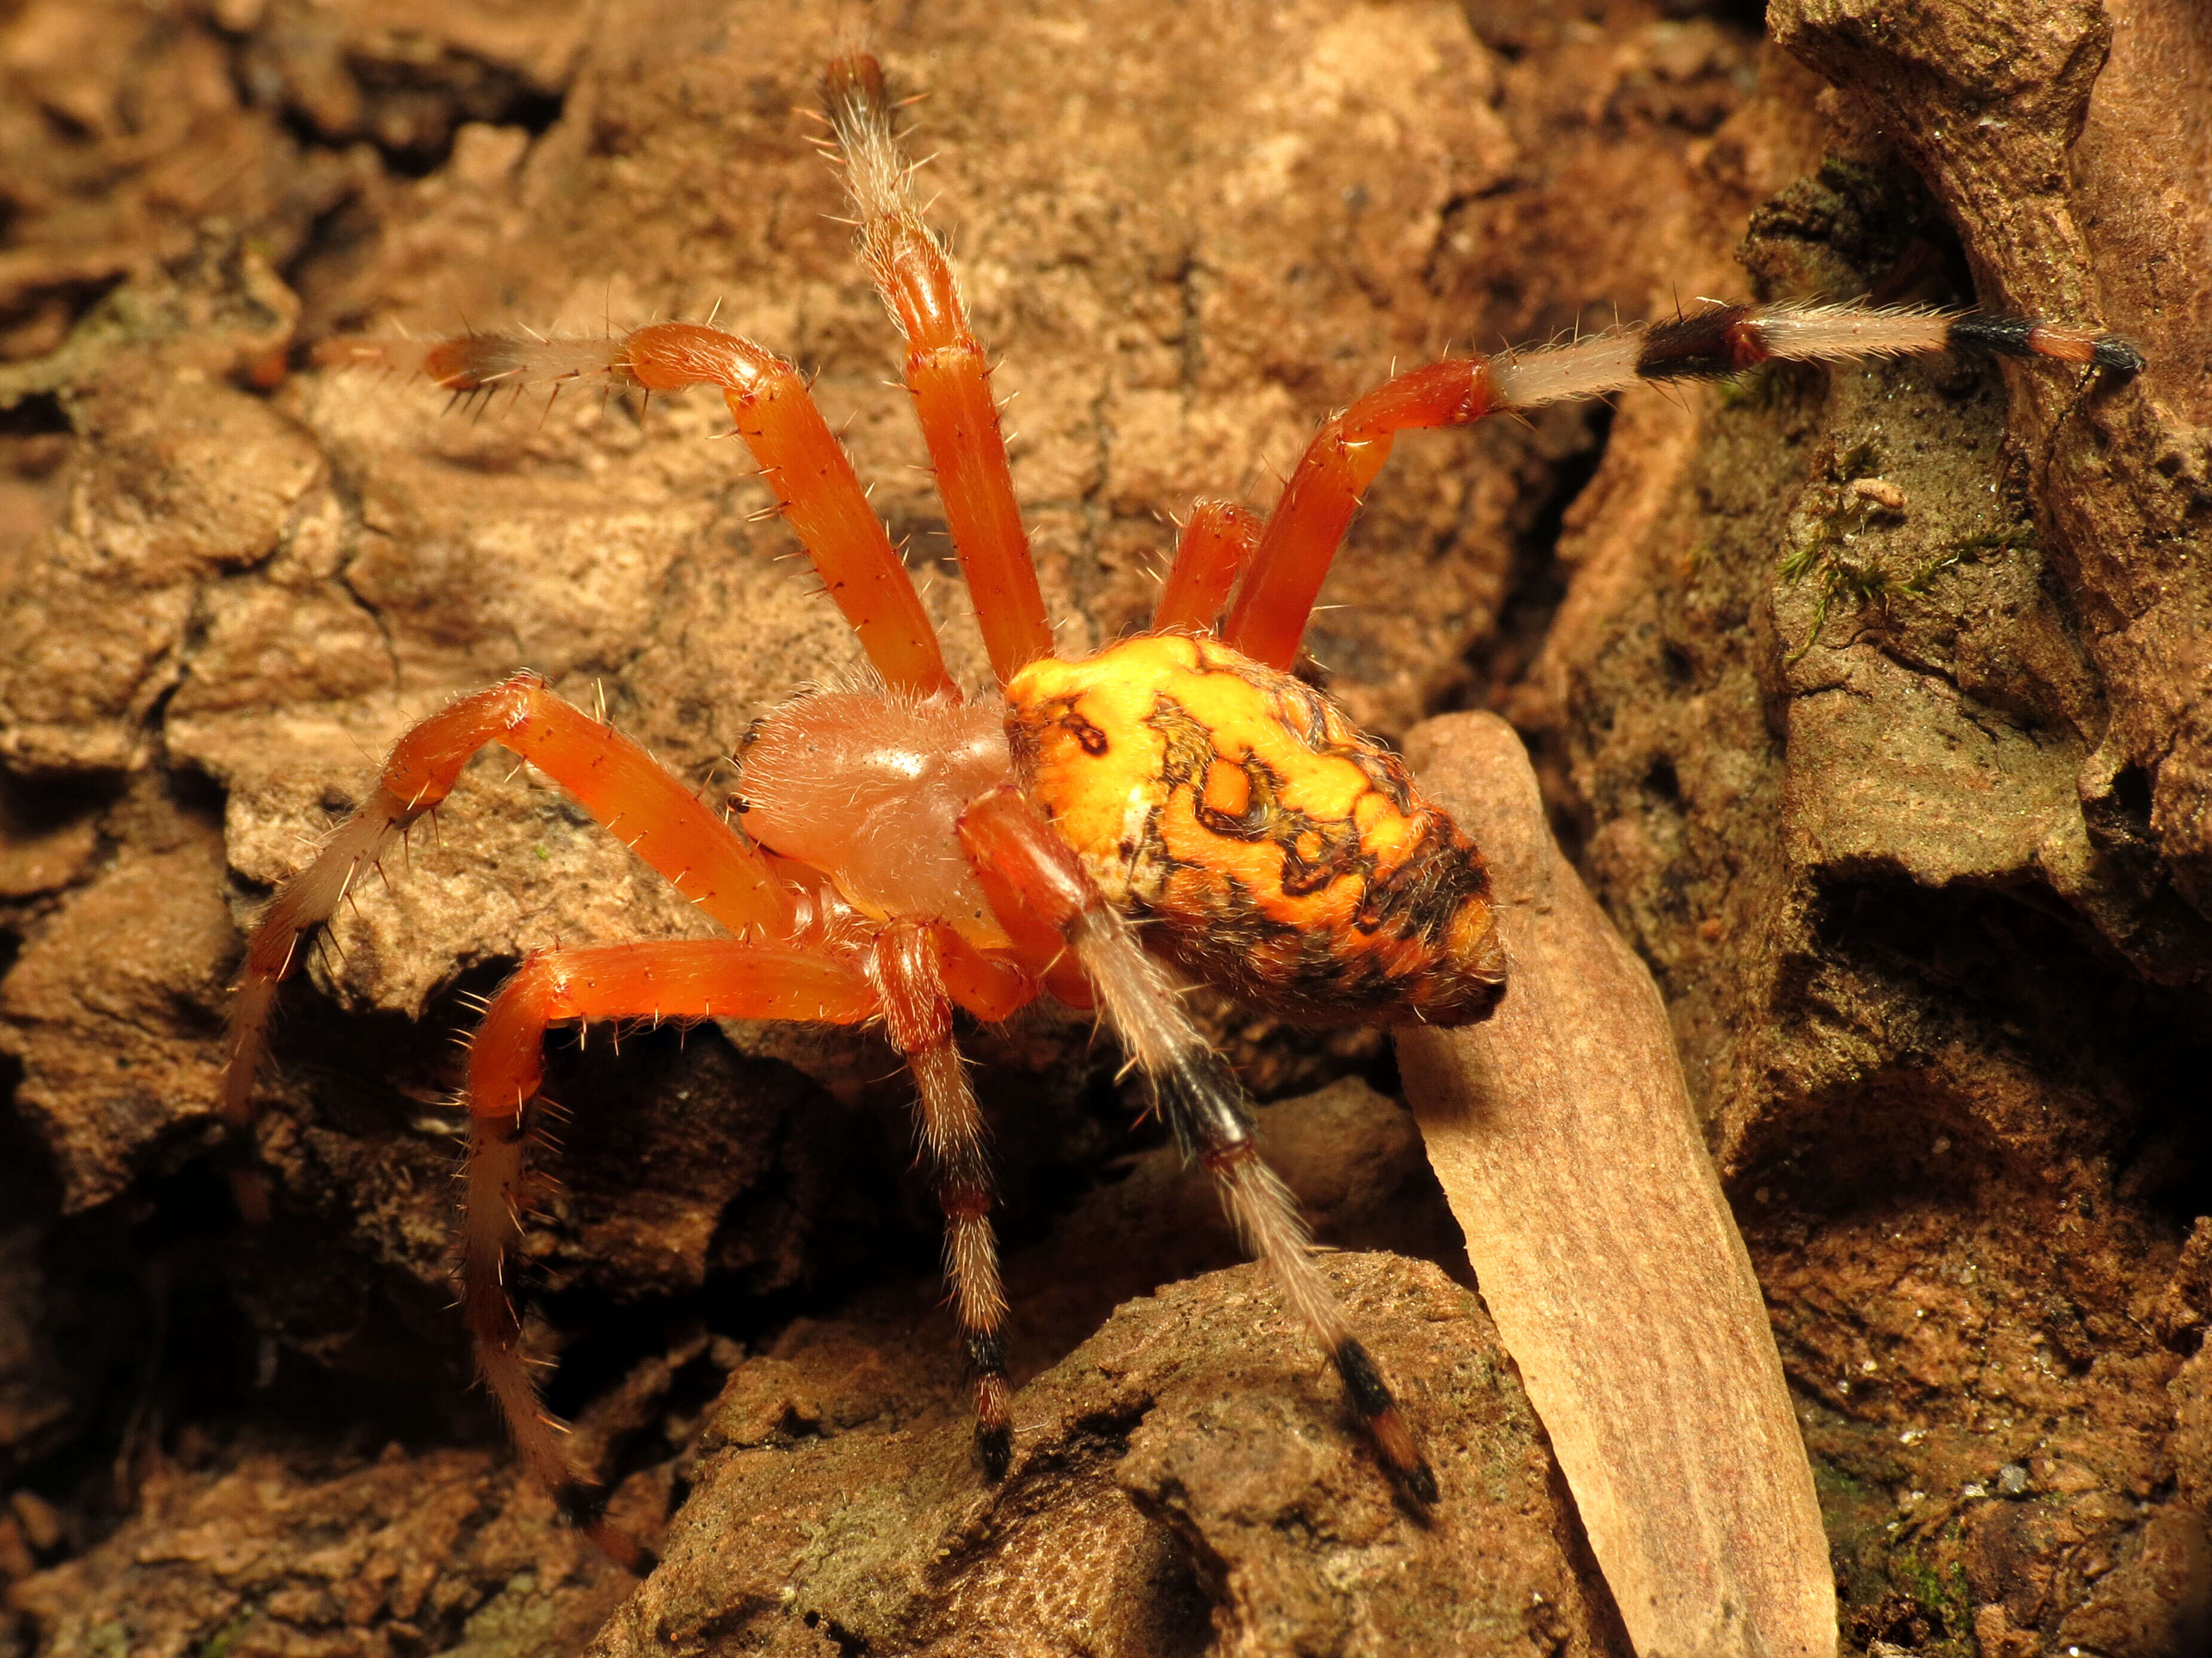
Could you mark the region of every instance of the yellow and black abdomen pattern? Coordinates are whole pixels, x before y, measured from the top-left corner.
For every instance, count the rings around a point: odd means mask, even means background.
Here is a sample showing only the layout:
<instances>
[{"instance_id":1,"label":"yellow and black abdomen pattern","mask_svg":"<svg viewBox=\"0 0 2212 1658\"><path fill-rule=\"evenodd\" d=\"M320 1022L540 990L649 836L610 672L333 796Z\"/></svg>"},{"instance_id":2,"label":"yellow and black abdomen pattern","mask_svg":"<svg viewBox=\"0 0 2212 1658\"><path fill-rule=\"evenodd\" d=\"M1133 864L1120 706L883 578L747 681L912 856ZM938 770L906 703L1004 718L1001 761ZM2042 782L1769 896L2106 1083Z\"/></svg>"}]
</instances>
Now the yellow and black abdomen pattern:
<instances>
[{"instance_id":1,"label":"yellow and black abdomen pattern","mask_svg":"<svg viewBox=\"0 0 2212 1658\"><path fill-rule=\"evenodd\" d=\"M1043 658L1022 670L1007 687L1015 765L1030 798L1051 820L1110 899L1143 925L1146 943L1194 973L1263 1009L1309 1021L1463 1023L1484 1016L1496 1002L1505 976L1482 859L1448 815L1421 800L1399 758L1354 726L1322 692L1206 637L1151 634L1127 640L1080 662Z\"/></svg>"}]
</instances>

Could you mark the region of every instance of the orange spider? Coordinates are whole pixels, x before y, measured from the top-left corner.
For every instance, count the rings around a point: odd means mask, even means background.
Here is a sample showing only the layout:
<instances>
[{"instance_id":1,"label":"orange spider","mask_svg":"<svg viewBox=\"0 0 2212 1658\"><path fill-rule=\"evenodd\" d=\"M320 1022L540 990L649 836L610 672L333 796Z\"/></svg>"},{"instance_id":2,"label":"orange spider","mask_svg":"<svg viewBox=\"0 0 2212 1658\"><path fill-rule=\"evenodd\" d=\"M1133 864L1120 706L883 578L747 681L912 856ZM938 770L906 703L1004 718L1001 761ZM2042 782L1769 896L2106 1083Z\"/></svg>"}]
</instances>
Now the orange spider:
<instances>
[{"instance_id":1,"label":"orange spider","mask_svg":"<svg viewBox=\"0 0 2212 1658\"><path fill-rule=\"evenodd\" d=\"M874 673L872 688L805 694L763 722L743 756L739 832L629 740L524 674L458 701L399 738L373 792L276 899L252 933L232 1020L224 1110L243 1129L274 997L304 936L327 920L357 874L447 795L470 758L495 742L532 762L728 931L727 938L548 951L530 957L490 1001L469 1056L465 1099L471 1125L460 1258L463 1302L484 1374L528 1464L603 1548L635 1570L651 1556L605 1521L603 1495L572 1471L526 1373L502 1266L519 1235L526 1141L549 1026L623 1018L880 1021L911 1070L944 1214L951 1298L974 1375L977 1442L989 1476L1003 1475L1012 1451L1000 1289L981 1116L953 1039L953 1009L998 1021L1042 993L1101 1013L1187 1149L1215 1179L1242 1236L1333 1362L1388 1468L1418 1503L1437 1500L1436 1480L1387 1386L1318 1274L1291 1196L1255 1153L1245 1094L1186 1016L1165 962L1267 1011L1306 1021L1458 1024L1485 1017L1506 984L1481 857L1448 816L1423 800L1398 758L1290 671L1325 570L1395 435L1663 379L1727 375L1771 357L1828 360L1962 346L2132 371L2132 350L2094 332L2027 321L1852 307L1726 307L1546 349L1432 363L1391 379L1323 425L1265 522L1230 503L1201 503L1184 528L1150 630L1078 661L1057 657L1014 496L988 369L942 244L921 218L876 61L859 56L830 65L823 94L860 222L859 251L908 344L904 369L998 683L973 697L951 680L912 581L795 367L748 340L705 325L657 323L612 341L473 335L429 348L425 370L459 396L601 375L622 388L717 387Z\"/></svg>"}]
</instances>

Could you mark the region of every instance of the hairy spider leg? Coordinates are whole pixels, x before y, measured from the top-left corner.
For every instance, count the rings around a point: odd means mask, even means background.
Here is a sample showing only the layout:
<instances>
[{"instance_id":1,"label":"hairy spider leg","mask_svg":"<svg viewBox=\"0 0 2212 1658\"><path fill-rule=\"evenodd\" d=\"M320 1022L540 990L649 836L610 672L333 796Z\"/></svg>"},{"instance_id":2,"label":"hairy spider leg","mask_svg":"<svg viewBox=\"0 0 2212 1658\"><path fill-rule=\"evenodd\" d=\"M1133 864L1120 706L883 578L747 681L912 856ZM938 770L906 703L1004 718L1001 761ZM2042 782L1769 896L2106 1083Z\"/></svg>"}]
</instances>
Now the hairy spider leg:
<instances>
[{"instance_id":1,"label":"hairy spider leg","mask_svg":"<svg viewBox=\"0 0 2212 1658\"><path fill-rule=\"evenodd\" d=\"M447 798L465 764L487 744L498 743L535 765L681 892L733 934L788 935L798 916L794 893L743 838L637 744L553 693L538 676L526 673L459 699L411 728L396 743L371 793L266 908L249 938L240 988L231 1010L222 1109L235 1129L252 1121L252 1088L278 985L293 966L302 936L327 921L352 885L410 824Z\"/></svg>"},{"instance_id":2,"label":"hairy spider leg","mask_svg":"<svg viewBox=\"0 0 2212 1658\"><path fill-rule=\"evenodd\" d=\"M470 1049L465 1101L471 1122L460 1247L461 1301L483 1373L530 1471L551 1491L563 1514L620 1564L641 1574L653 1564L651 1553L605 1521L605 1490L579 1475L560 1443L561 1426L544 1412L520 1345L521 1328L506 1281L506 1260L520 1239L529 1193L526 1152L532 1105L543 1082L543 1037L550 1026L585 1020L739 1018L851 1025L878 1012L878 996L861 958L785 945L709 940L655 942L549 952L528 958L493 997Z\"/></svg>"},{"instance_id":3,"label":"hairy spider leg","mask_svg":"<svg viewBox=\"0 0 2212 1658\"><path fill-rule=\"evenodd\" d=\"M1438 1501L1437 1482L1389 1387L1315 1264L1310 1234L1287 1189L1263 1161L1253 1139L1249 1107L1240 1082L1192 1025L1164 967L1139 946L1131 923L1105 901L1066 844L1013 788L1004 786L972 802L958 822L959 837L1000 914L1023 909L1060 930L1093 984L1101 1006L1133 1064L1143 1073L1184 1150L1211 1173L1246 1250L1265 1265L1281 1294L1334 1364L1384 1461L1410 1496L1427 1505Z\"/></svg>"},{"instance_id":4,"label":"hairy spider leg","mask_svg":"<svg viewBox=\"0 0 2212 1658\"><path fill-rule=\"evenodd\" d=\"M906 1060L917 1084L920 1133L935 1173L938 1195L945 1222L945 1260L954 1311L974 1384L976 1444L988 1478L1002 1478L1012 1458L1012 1415L1002 1333L1007 1309L990 1214L994 1198L983 1119L952 1035L950 1001L941 972L936 930L914 922L893 922L878 935L871 960L888 1033Z\"/></svg>"},{"instance_id":5,"label":"hairy spider leg","mask_svg":"<svg viewBox=\"0 0 2212 1658\"><path fill-rule=\"evenodd\" d=\"M1323 425L1311 442L1267 521L1256 551L1246 565L1221 630L1224 641L1249 656L1278 668L1291 668L1323 579L1362 494L1389 457L1395 435L1401 430L1471 424L1498 407L1485 361L1446 360L1410 371L1364 394Z\"/></svg>"},{"instance_id":6,"label":"hairy spider leg","mask_svg":"<svg viewBox=\"0 0 2212 1658\"><path fill-rule=\"evenodd\" d=\"M2112 336L2070 325L1920 308L1780 303L1709 307L1668 321L1631 326L1560 344L1468 359L1448 359L1401 374L1358 399L1321 427L1282 492L1235 594L1222 632L1226 643L1257 660L1285 670L1291 666L1323 580L1363 492L1387 459L1400 430L1468 424L1499 410L1526 411L1553 402L1607 394L1647 381L1728 377L1771 360L1842 361L1956 350L2030 357L2095 367L2123 379L2143 366L2135 348Z\"/></svg>"},{"instance_id":7,"label":"hairy spider leg","mask_svg":"<svg viewBox=\"0 0 2212 1658\"><path fill-rule=\"evenodd\" d=\"M1196 502L1181 531L1173 562L1157 603L1152 623L1152 631L1210 631L1214 629L1231 588L1258 548L1262 521L1257 515L1241 505L1226 500L1209 499Z\"/></svg>"},{"instance_id":8,"label":"hairy spider leg","mask_svg":"<svg viewBox=\"0 0 2212 1658\"><path fill-rule=\"evenodd\" d=\"M710 385L722 393L738 431L758 462L786 519L884 683L921 697L957 692L915 585L872 507L848 457L793 363L739 335L702 324L672 322L640 326L612 343L479 334L441 343L425 355L424 369L437 384L463 394L509 383L520 387L598 372L648 393Z\"/></svg>"},{"instance_id":9,"label":"hairy spider leg","mask_svg":"<svg viewBox=\"0 0 2212 1658\"><path fill-rule=\"evenodd\" d=\"M822 94L843 158L846 185L860 221L859 252L908 345L904 366L955 547L967 578L994 670L1001 683L1052 648L1052 635L1012 485L998 406L989 387L989 362L971 330L953 269L940 239L925 223L914 196L912 164L896 136L880 64L870 56L835 60L825 73Z\"/></svg>"}]
</instances>

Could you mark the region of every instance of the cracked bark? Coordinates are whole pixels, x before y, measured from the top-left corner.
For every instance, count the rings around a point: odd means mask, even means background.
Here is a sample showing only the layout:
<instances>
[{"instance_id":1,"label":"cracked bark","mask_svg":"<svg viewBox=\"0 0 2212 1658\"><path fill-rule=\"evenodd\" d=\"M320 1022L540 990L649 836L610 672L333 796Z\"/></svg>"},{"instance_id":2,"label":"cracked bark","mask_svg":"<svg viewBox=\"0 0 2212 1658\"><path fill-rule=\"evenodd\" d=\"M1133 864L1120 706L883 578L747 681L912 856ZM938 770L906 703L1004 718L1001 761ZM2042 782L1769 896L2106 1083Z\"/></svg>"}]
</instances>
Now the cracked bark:
<instances>
[{"instance_id":1,"label":"cracked bark","mask_svg":"<svg viewBox=\"0 0 2212 1658\"><path fill-rule=\"evenodd\" d=\"M2182 8L1914 5L1911 30L1844 3L1777 7L1776 27L1840 92L1729 21L1619 0L1593 20L1540 6L985 8L878 21L891 66L931 95L944 221L1004 388L1022 391L1018 482L1070 644L1110 636L1143 612L1168 515L1202 493L1264 497L1314 423L1398 358L1651 313L1685 293L1855 291L2082 310L2142 341L2153 368L2136 392L1933 365L1624 399L1610 426L1573 412L1406 447L1377 485L1314 636L1360 718L1398 734L1423 715L1493 699L1534 740L1549 801L1598 897L1647 960L1771 1306L1846 1594L1846 1634L2007 1657L2077 1641L2117 1658L2186 1651L2204 1584L2203 58ZM467 1389L445 1295L447 1031L522 952L696 924L618 850L520 777L480 773L291 997L259 1148L280 1192L278 1228L228 1226L207 1156L215 1021L239 921L410 718L520 655L706 784L748 723L850 643L779 557L710 409L438 417L418 389L313 366L312 350L363 331L721 314L822 372L821 393L947 623L959 672L979 655L903 402L880 383L891 344L792 113L832 41L830 21L787 8L34 4L0 23L0 1033L19 1074L0 1164L0 1570L21 1649L575 1649L623 1587L514 1490ZM1131 1140L1105 1062L1050 1021L979 1035L1021 1278L1016 1372L1036 1389L1029 1482L994 1505L963 1483L956 1381L932 1319L936 1246L881 1049L804 1033L708 1033L556 1055L579 1119L534 1265L562 1402L652 1525L689 1488L654 1594L694 1648L890 1649L1003 1628L1029 1607L1043 1649L1618 1651L1618 1634L1479 1312L1431 1268L1339 1262L1516 1542L1459 1565L1379 1504L1328 1397L1271 1333L1245 1339L1234 1256L1164 1159L1119 1179ZM1457 1263L1375 1046L1208 1013L1270 1107L1329 1236ZM1848 552L1900 590L1810 637L1817 577L1784 580L1862 479L1903 491ZM841 1514L842 1553L747 1542ZM1432 1624L1383 1577L1331 1598L1314 1586L1401 1560Z\"/></svg>"}]
</instances>

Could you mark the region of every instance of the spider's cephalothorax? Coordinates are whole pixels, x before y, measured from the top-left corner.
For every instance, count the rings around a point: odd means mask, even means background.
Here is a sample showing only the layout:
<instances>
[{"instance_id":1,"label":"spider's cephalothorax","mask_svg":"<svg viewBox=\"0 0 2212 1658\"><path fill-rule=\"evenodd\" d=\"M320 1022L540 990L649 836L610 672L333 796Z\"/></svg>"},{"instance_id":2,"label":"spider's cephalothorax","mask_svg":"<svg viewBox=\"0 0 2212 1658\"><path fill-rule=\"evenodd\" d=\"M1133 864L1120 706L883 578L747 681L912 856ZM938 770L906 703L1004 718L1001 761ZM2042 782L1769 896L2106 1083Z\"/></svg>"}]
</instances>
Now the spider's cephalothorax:
<instances>
[{"instance_id":1,"label":"spider's cephalothorax","mask_svg":"<svg viewBox=\"0 0 2212 1658\"><path fill-rule=\"evenodd\" d=\"M252 933L233 1019L225 1111L242 1128L276 986L362 869L449 793L471 756L495 742L531 761L725 929L726 938L549 951L531 957L491 1000L469 1056L465 1100L472 1126L460 1260L464 1304L486 1377L530 1465L610 1553L636 1567L648 1557L602 1518L599 1494L574 1475L529 1380L503 1276L527 1181L524 1155L548 1027L574 1021L726 1017L881 1024L911 1069L944 1212L954 1306L975 1376L979 1445L994 1478L1012 1452L1000 1286L981 1117L953 1041L953 1009L997 1021L1042 994L1100 1011L1185 1145L1215 1179L1242 1234L1340 1374L1384 1462L1413 1500L1437 1502L1437 1485L1387 1386L1315 1269L1296 1207L1255 1152L1243 1090L1186 1017L1166 963L1274 1013L1321 1021L1462 1023L1486 1014L1506 984L1481 859L1447 815L1424 802L1398 759L1288 670L1341 533L1397 434L1664 379L1728 375L1769 358L1833 359L1962 347L2131 371L2134 352L2094 331L2018 320L1849 307L1727 307L1537 350L1432 363L1389 380L1322 427L1265 521L1228 503L1201 503L1185 526L1150 631L1078 661L1057 657L1012 489L987 369L942 246L921 219L874 60L834 63L823 88L870 272L907 342L904 368L999 686L971 697L952 682L911 579L794 366L745 338L702 324L652 324L611 341L472 335L429 347L421 366L460 396L595 376L627 389L715 387L870 663L872 687L802 696L763 723L744 754L737 828L629 741L524 674L459 700L402 735L369 796L276 899Z\"/></svg>"}]
</instances>

